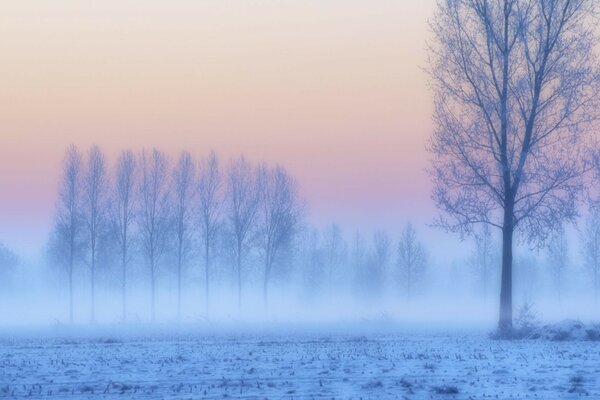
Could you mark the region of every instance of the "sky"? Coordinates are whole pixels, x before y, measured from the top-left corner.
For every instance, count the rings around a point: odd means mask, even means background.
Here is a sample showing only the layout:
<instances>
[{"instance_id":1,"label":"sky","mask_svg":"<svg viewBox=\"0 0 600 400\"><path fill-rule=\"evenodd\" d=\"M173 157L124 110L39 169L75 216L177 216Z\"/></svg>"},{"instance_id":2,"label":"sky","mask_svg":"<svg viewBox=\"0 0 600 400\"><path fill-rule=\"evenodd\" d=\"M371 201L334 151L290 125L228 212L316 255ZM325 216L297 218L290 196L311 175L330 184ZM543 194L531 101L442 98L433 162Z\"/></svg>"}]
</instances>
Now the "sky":
<instances>
[{"instance_id":1,"label":"sky","mask_svg":"<svg viewBox=\"0 0 600 400\"><path fill-rule=\"evenodd\" d=\"M241 0L165 1L151 0L57 1L35 0L5 4L0 15L0 156L0 241L25 252L43 247L52 221L64 149L71 143L85 149L93 143L100 145L112 162L121 149L161 148L175 157L183 148L200 157L212 148L224 159L242 154L253 160L283 164L298 180L310 208L310 220L317 225L337 221L351 229L385 229L397 233L408 219L424 224L433 221L434 207L430 199L430 183L425 171L429 160L425 146L432 129L432 97L424 70L429 19L433 13L435 0L384 0L373 2L358 0Z\"/></svg>"}]
</instances>

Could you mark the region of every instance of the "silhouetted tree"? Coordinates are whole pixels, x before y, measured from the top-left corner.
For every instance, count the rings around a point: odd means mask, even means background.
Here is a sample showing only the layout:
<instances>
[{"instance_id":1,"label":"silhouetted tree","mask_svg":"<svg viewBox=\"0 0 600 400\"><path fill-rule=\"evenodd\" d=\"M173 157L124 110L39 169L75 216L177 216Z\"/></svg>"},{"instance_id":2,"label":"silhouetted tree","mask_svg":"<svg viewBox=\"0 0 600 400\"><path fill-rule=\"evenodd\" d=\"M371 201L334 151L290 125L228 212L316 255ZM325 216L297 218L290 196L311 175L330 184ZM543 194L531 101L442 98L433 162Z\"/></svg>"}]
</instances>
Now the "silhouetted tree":
<instances>
[{"instance_id":1,"label":"silhouetted tree","mask_svg":"<svg viewBox=\"0 0 600 400\"><path fill-rule=\"evenodd\" d=\"M177 319L181 320L181 291L182 269L188 258L192 245L192 230L195 195L194 197L195 175L195 170L191 155L187 152L183 152L173 172L173 207L171 207L174 214L174 224L176 240L177 262Z\"/></svg>"},{"instance_id":2,"label":"silhouetted tree","mask_svg":"<svg viewBox=\"0 0 600 400\"><path fill-rule=\"evenodd\" d=\"M86 223L90 256L91 300L91 322L95 322L95 286L96 266L100 236L106 227L107 215L107 191L108 187L105 158L99 147L95 145L89 151L87 162L87 167L84 175L83 184L83 199L84 219Z\"/></svg>"},{"instance_id":3,"label":"silhouetted tree","mask_svg":"<svg viewBox=\"0 0 600 400\"><path fill-rule=\"evenodd\" d=\"M223 204L222 183L222 178L217 155L212 151L207 158L203 159L199 167L198 195L200 234L204 252L205 280L205 310L207 317L209 312L209 286L210 276L211 254L217 238Z\"/></svg>"},{"instance_id":4,"label":"silhouetted tree","mask_svg":"<svg viewBox=\"0 0 600 400\"><path fill-rule=\"evenodd\" d=\"M260 197L257 182L257 171L243 156L231 162L228 173L228 218L234 241L234 252L236 263L238 290L238 306L241 310L242 266L242 260L248 250L252 232L255 227L256 217L258 210Z\"/></svg>"},{"instance_id":5,"label":"silhouetted tree","mask_svg":"<svg viewBox=\"0 0 600 400\"><path fill-rule=\"evenodd\" d=\"M135 217L136 198L137 168L137 163L133 152L128 150L122 152L119 157L117 163L113 200L112 214L113 231L117 240L118 249L120 253L122 278L122 318L124 322L126 318L126 297L127 275L127 266L130 261L133 239L133 232Z\"/></svg>"},{"instance_id":6,"label":"silhouetted tree","mask_svg":"<svg viewBox=\"0 0 600 400\"><path fill-rule=\"evenodd\" d=\"M318 230L314 228L303 229L300 239L299 261L306 292L310 300L314 300L315 296L322 288L323 281L325 280L323 268L324 260L324 253L320 241L320 236Z\"/></svg>"},{"instance_id":7,"label":"silhouetted tree","mask_svg":"<svg viewBox=\"0 0 600 400\"><path fill-rule=\"evenodd\" d=\"M81 239L83 226L82 215L82 158L80 152L75 146L71 145L66 152L63 163L62 177L60 183L58 200L55 215L55 225L50 239L49 250L51 257L64 266L67 272L69 293L69 321L73 324L73 273L76 260L81 250Z\"/></svg>"},{"instance_id":8,"label":"silhouetted tree","mask_svg":"<svg viewBox=\"0 0 600 400\"><path fill-rule=\"evenodd\" d=\"M259 248L263 258L265 270L264 274L263 293L265 307L267 306L268 286L272 268L286 246L291 244L298 229L301 221L303 210L299 199L297 185L295 181L282 166L278 166L272 169L262 165L259 170L258 188L259 192L261 209L259 214L258 231Z\"/></svg>"},{"instance_id":9,"label":"silhouetted tree","mask_svg":"<svg viewBox=\"0 0 600 400\"><path fill-rule=\"evenodd\" d=\"M401 281L405 286L405 292L408 300L410 301L414 286L423 278L427 265L428 256L426 251L422 244L417 240L415 228L412 223L408 223L402 233L398 246L398 265Z\"/></svg>"},{"instance_id":10,"label":"silhouetted tree","mask_svg":"<svg viewBox=\"0 0 600 400\"><path fill-rule=\"evenodd\" d=\"M430 73L435 94L434 109L435 130L430 145L433 161L431 172L434 182L433 199L444 215L438 220L440 227L470 235L474 223L487 223L502 230L502 262L499 331L502 336L510 336L512 329L512 286L513 232L520 228L531 242L543 242L548 232L564 220L572 220L576 215L576 201L581 189L581 176L587 169L583 152L585 124L597 115L598 65L595 53L596 31L592 16L596 13L598 2L591 0L505 0L495 1L439 0L437 14L431 25L434 37L429 54Z\"/></svg>"},{"instance_id":11,"label":"silhouetted tree","mask_svg":"<svg viewBox=\"0 0 600 400\"><path fill-rule=\"evenodd\" d=\"M558 229L551 234L548 246L548 262L549 262L558 301L560 302L562 298L562 294L564 283L565 272L568 267L568 241L564 227L561 224Z\"/></svg>"},{"instance_id":12,"label":"silhouetted tree","mask_svg":"<svg viewBox=\"0 0 600 400\"><path fill-rule=\"evenodd\" d=\"M492 235L490 227L488 224L483 224L480 230L474 233L475 244L475 248L473 252L471 262L477 278L478 284L481 284L484 302L487 298L490 278L493 276L497 266L496 261L496 250L492 239Z\"/></svg>"},{"instance_id":13,"label":"silhouetted tree","mask_svg":"<svg viewBox=\"0 0 600 400\"><path fill-rule=\"evenodd\" d=\"M377 231L373 237L373 250L370 261L370 267L368 273L368 278L371 282L371 289L375 295L381 294L382 286L384 278L388 269L390 258L390 239L388 234L384 231Z\"/></svg>"},{"instance_id":14,"label":"silhouetted tree","mask_svg":"<svg viewBox=\"0 0 600 400\"><path fill-rule=\"evenodd\" d=\"M344 246L344 240L343 240L340 227L334 223L326 228L323 233L324 250L328 271L328 282L330 290L333 288L333 279L334 273L339 267L342 261Z\"/></svg>"},{"instance_id":15,"label":"silhouetted tree","mask_svg":"<svg viewBox=\"0 0 600 400\"><path fill-rule=\"evenodd\" d=\"M157 268L162 257L168 248L169 232L169 203L168 160L164 153L154 149L151 153L141 152L141 181L139 189L139 208L138 214L142 246L149 268L151 284L151 320L155 320L155 286Z\"/></svg>"},{"instance_id":16,"label":"silhouetted tree","mask_svg":"<svg viewBox=\"0 0 600 400\"><path fill-rule=\"evenodd\" d=\"M0 243L0 285L4 287L8 287L19 263L19 257L10 249L2 243Z\"/></svg>"}]
</instances>

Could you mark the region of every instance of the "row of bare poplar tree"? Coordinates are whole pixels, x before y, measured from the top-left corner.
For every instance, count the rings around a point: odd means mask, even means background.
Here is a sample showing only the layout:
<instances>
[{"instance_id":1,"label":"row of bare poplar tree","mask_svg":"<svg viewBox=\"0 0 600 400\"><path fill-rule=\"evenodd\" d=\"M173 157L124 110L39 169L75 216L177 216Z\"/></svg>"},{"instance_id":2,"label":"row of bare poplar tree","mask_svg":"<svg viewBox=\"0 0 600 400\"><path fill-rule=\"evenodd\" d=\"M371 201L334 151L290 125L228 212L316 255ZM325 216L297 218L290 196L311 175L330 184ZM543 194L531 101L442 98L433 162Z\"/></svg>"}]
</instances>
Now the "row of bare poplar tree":
<instances>
[{"instance_id":1,"label":"row of bare poplar tree","mask_svg":"<svg viewBox=\"0 0 600 400\"><path fill-rule=\"evenodd\" d=\"M168 250L175 253L178 288L178 316L181 312L181 290L182 268L188 259L193 246L192 235L200 240L204 259L206 308L208 308L212 254L217 231L225 219L236 259L238 302L242 300L242 264L251 244L259 248L264 267L264 300L266 304L269 279L280 253L289 245L300 226L304 215L303 201L299 197L297 182L281 166L253 165L243 157L231 161L226 171L222 171L216 154L212 153L196 164L189 152L183 152L171 169L168 155L158 150L143 151L137 156L130 150L121 153L113 170L109 169L105 156L98 146L93 146L85 157L75 146L69 146L65 156L54 227L49 243L50 255L66 267L69 283L69 317L73 322L73 272L79 258L84 257L89 260L91 283L91 321L95 319L95 289L101 238L110 237L119 253L122 276L122 314L126 315L127 268L132 258L132 247L135 241L147 264L151 285L151 316L155 319L155 294L157 269Z\"/></svg>"},{"instance_id":2,"label":"row of bare poplar tree","mask_svg":"<svg viewBox=\"0 0 600 400\"><path fill-rule=\"evenodd\" d=\"M264 301L266 306L270 280L289 271L292 264L299 264L308 290L313 292L340 285L343 280L358 293L380 294L390 277L396 278L408 299L422 280L428 259L427 251L417 238L415 227L409 223L403 230L394 256L390 237L385 231L378 231L369 245L358 232L350 245L344 238L340 227L334 223L321 231L306 225L306 205L300 195L297 183L283 167L252 163L243 157L231 160L223 167L214 152L198 161L185 151L175 161L159 150L120 153L114 166L109 167L105 156L98 146L92 146L86 154L71 145L65 154L56 210L54 227L49 240L48 253L53 263L64 267L68 277L69 317L73 322L74 272L86 271L90 276L91 320L95 321L96 295L99 274L108 270L107 264L111 265L111 281L120 284L123 321L126 317L129 281L139 272L131 269L141 260L149 279L152 321L155 317L157 273L164 269L175 273L177 284L177 317L181 319L182 301L182 281L189 280L186 267L202 268L205 312L208 316L210 294L216 285L215 278L227 264L236 287L238 307L242 304L243 271L259 263Z\"/></svg>"}]
</instances>

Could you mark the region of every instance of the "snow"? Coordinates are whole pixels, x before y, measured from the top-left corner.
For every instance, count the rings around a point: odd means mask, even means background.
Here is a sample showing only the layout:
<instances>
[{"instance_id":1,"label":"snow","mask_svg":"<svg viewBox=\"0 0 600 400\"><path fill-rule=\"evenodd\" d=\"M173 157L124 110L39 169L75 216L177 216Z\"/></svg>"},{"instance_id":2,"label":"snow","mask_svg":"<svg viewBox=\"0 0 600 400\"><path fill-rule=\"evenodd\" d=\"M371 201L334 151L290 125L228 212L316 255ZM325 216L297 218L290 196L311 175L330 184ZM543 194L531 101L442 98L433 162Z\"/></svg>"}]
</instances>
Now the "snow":
<instances>
[{"instance_id":1,"label":"snow","mask_svg":"<svg viewBox=\"0 0 600 400\"><path fill-rule=\"evenodd\" d=\"M197 398L218 399L227 398L398 398L402 399L539 398L600 398L600 346L593 342L556 342L544 340L495 341L482 334L450 333L446 334L388 333L361 335L346 333L287 332L278 334L256 333L150 333L140 334L122 333L111 336L100 333L41 335L4 334L0 340L0 398L125 398L174 399Z\"/></svg>"}]
</instances>

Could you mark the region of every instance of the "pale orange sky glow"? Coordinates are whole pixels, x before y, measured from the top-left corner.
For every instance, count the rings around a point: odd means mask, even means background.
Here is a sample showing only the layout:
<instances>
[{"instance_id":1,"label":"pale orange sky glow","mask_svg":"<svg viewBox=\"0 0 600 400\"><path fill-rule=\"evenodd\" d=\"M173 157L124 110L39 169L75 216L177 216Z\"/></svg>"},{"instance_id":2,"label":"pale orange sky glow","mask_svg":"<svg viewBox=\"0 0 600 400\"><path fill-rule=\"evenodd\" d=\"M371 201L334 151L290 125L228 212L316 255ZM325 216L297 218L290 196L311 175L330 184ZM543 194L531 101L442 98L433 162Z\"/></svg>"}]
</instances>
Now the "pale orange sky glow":
<instances>
[{"instance_id":1,"label":"pale orange sky glow","mask_svg":"<svg viewBox=\"0 0 600 400\"><path fill-rule=\"evenodd\" d=\"M72 143L85 149L97 142L113 161L118 150L158 147L174 156L183 148L200 157L213 148L224 159L244 153L250 160L282 163L297 177L310 206L310 218L314 223L347 222L347 226L398 230L407 219L431 222L434 208L429 199L430 183L424 171L429 159L424 147L431 130L431 95L424 70L428 20L433 14L435 0L360 1L356 0L221 1L55 1L40 0L5 4L0 17L0 87L0 241L17 246L26 240L42 247L51 224L61 163L65 147Z\"/></svg>"}]
</instances>

